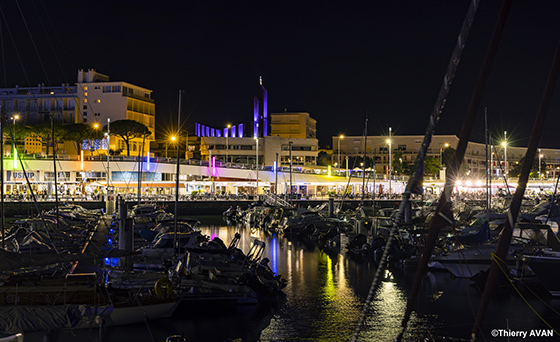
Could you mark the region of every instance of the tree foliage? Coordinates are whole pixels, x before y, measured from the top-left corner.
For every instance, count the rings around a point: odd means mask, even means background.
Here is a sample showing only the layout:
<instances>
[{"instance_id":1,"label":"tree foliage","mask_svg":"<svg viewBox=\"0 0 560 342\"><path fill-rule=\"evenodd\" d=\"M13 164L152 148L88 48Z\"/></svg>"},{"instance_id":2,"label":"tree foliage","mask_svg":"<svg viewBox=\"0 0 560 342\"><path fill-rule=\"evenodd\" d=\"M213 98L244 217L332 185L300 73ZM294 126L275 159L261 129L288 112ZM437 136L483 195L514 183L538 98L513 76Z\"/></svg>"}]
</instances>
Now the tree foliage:
<instances>
[{"instance_id":1,"label":"tree foliage","mask_svg":"<svg viewBox=\"0 0 560 342\"><path fill-rule=\"evenodd\" d=\"M436 158L431 156L427 156L425 159L424 164L424 175L429 176L436 177L439 175L440 167L440 161Z\"/></svg>"},{"instance_id":2,"label":"tree foliage","mask_svg":"<svg viewBox=\"0 0 560 342\"><path fill-rule=\"evenodd\" d=\"M116 135L123 139L126 145L127 152L127 156L130 156L130 143L133 139L142 138L144 139L152 134L146 125L133 120L118 120L111 123L110 127L110 131L111 135ZM103 132L107 132L107 126L103 126Z\"/></svg>"},{"instance_id":3,"label":"tree foliage","mask_svg":"<svg viewBox=\"0 0 560 342\"><path fill-rule=\"evenodd\" d=\"M72 141L75 145L76 151L81 151L81 143L85 140L102 139L103 135L100 129L96 129L90 125L82 123L75 123L73 124L65 125L65 130L64 141Z\"/></svg>"},{"instance_id":4,"label":"tree foliage","mask_svg":"<svg viewBox=\"0 0 560 342\"><path fill-rule=\"evenodd\" d=\"M509 175L512 177L519 177L520 175L522 166L525 161L525 155L520 160L512 165L509 169ZM537 154L534 159L533 163L529 177L532 178L538 178L539 166L539 159ZM546 162L546 158L542 157L541 160L541 179L543 176L543 174L546 174L547 165Z\"/></svg>"},{"instance_id":5,"label":"tree foliage","mask_svg":"<svg viewBox=\"0 0 560 342\"><path fill-rule=\"evenodd\" d=\"M442 165L446 166L448 168L450 167L452 160L456 152L456 151L454 148L450 147L446 147L442 152Z\"/></svg>"}]
</instances>

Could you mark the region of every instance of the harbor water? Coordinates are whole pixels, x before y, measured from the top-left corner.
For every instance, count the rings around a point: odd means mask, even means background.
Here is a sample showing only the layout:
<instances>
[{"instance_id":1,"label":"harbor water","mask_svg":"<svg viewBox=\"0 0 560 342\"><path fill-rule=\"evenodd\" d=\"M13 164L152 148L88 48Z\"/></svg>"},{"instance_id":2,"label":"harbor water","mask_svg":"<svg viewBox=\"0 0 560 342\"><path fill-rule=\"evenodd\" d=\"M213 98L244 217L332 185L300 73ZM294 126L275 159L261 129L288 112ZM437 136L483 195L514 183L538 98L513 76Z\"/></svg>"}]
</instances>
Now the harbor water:
<instances>
[{"instance_id":1,"label":"harbor water","mask_svg":"<svg viewBox=\"0 0 560 342\"><path fill-rule=\"evenodd\" d=\"M272 270L286 279L285 298L266 305L225 308L217 306L181 307L174 317L140 324L112 328L43 333L25 335L25 341L147 341L164 342L169 335L183 335L188 342L230 341L351 341L361 317L376 270L375 264L353 260L345 255L344 250L324 251L314 244L288 240L274 235L265 235L262 231L248 227L227 225L221 216L199 217L202 232L211 238L218 237L227 245L238 231L242 236L238 248L247 252L255 238L264 241L266 245L264 256L269 259ZM425 277L403 341L468 341L478 309L481 295L471 280L456 278L446 271L430 271ZM480 341L558 341L558 335L548 336L552 329L560 330L560 300L554 300L538 286L527 287L517 284L518 293L511 287L503 287L491 301L481 328ZM372 295L365 314L364 322L357 335L356 341L394 341L399 332L415 270L394 268L385 272L385 277Z\"/></svg>"}]
</instances>

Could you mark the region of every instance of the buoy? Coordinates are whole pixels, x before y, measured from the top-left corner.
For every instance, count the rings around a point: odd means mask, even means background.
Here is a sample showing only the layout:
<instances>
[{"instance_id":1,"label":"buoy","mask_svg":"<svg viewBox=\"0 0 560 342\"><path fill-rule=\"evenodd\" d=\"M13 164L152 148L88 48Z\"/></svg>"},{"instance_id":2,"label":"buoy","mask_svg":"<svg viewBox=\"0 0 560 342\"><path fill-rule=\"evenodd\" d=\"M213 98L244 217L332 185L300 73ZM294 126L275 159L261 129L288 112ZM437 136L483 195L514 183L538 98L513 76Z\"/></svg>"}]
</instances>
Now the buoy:
<instances>
[{"instance_id":1,"label":"buoy","mask_svg":"<svg viewBox=\"0 0 560 342\"><path fill-rule=\"evenodd\" d=\"M166 297L172 294L173 290L173 285L171 281L167 278L160 278L155 284L154 288L155 294L159 296L164 295L164 297Z\"/></svg>"}]
</instances>

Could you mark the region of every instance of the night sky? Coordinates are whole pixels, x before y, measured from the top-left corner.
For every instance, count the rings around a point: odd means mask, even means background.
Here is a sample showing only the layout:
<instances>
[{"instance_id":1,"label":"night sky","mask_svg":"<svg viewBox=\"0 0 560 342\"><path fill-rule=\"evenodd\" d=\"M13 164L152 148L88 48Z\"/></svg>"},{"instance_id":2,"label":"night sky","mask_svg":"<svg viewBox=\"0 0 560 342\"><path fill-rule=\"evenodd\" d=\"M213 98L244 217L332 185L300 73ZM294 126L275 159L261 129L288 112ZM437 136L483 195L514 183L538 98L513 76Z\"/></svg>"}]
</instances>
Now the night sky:
<instances>
[{"instance_id":1,"label":"night sky","mask_svg":"<svg viewBox=\"0 0 560 342\"><path fill-rule=\"evenodd\" d=\"M257 95L261 75L269 96L269 112L306 111L316 120L320 147L330 145L334 135L362 135L367 117L369 135L384 135L392 127L394 134L423 134L434 105L462 23L470 2L465 0L301 1L43 1L4 0L2 4L2 86L75 83L77 70L93 68L117 81L125 81L155 91L157 129L163 133L176 120L178 91L183 90L182 115L192 135L195 121L215 127L244 123L247 128L252 119L253 97ZM526 146L560 35L560 0L519 0L514 2L479 112L479 119L471 140L484 142L483 107L488 107L489 130L500 139L506 129L511 146ZM459 134L501 5L501 1L487 0L481 3L452 86L436 134ZM560 93L557 89L548 115L546 132L541 138L541 146L560 148Z\"/></svg>"}]
</instances>

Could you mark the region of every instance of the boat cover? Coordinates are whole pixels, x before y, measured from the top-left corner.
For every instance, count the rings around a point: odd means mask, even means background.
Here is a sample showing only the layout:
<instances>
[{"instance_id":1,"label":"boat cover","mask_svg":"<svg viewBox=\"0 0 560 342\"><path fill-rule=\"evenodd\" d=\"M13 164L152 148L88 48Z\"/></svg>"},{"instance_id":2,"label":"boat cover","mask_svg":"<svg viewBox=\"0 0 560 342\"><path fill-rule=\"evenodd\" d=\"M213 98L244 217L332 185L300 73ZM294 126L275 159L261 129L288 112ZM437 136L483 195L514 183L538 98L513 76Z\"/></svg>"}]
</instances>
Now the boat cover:
<instances>
[{"instance_id":1,"label":"boat cover","mask_svg":"<svg viewBox=\"0 0 560 342\"><path fill-rule=\"evenodd\" d=\"M80 323L82 316L78 305L54 305L52 306L4 306L0 307L0 331L8 331L13 332L28 333L40 331L54 331L76 327Z\"/></svg>"},{"instance_id":2,"label":"boat cover","mask_svg":"<svg viewBox=\"0 0 560 342\"><path fill-rule=\"evenodd\" d=\"M73 254L69 253L63 253L57 254L53 253L29 254L16 253L7 251L0 249L0 271L15 271L23 267L37 266L41 266L74 261L89 260L97 258L112 258L128 256L138 254L138 252L114 249L116 250L97 251L96 253L87 253L81 254L77 253Z\"/></svg>"}]
</instances>

